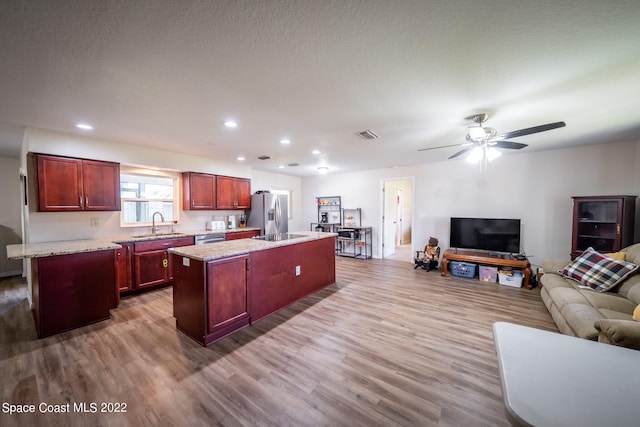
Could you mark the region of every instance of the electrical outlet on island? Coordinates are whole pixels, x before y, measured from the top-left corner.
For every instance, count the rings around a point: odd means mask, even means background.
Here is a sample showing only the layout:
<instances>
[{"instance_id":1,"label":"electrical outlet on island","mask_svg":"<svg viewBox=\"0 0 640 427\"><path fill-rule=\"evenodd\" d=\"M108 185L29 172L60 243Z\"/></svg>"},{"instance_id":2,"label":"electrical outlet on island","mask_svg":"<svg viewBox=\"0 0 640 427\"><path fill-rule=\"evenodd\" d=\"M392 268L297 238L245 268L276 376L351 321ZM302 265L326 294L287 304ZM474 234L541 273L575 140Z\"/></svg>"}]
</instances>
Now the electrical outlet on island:
<instances>
[{"instance_id":1,"label":"electrical outlet on island","mask_svg":"<svg viewBox=\"0 0 640 427\"><path fill-rule=\"evenodd\" d=\"M91 227L98 227L99 225L99 218L97 217L91 217L90 219L90 223Z\"/></svg>"}]
</instances>

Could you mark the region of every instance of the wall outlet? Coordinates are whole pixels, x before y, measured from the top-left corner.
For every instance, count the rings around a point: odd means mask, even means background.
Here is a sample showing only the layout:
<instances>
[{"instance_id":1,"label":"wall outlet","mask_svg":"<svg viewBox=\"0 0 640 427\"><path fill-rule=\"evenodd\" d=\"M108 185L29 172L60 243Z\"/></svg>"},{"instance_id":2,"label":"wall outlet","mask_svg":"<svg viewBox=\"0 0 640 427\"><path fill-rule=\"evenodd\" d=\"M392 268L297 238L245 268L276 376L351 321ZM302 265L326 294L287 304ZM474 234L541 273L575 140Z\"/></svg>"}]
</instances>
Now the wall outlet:
<instances>
[{"instance_id":1,"label":"wall outlet","mask_svg":"<svg viewBox=\"0 0 640 427\"><path fill-rule=\"evenodd\" d=\"M99 225L99 218L97 217L91 217L90 219L90 223L91 227L98 227Z\"/></svg>"},{"instance_id":2,"label":"wall outlet","mask_svg":"<svg viewBox=\"0 0 640 427\"><path fill-rule=\"evenodd\" d=\"M300 265L297 265L295 268L295 274L296 276L300 276L301 272L301 268Z\"/></svg>"}]
</instances>

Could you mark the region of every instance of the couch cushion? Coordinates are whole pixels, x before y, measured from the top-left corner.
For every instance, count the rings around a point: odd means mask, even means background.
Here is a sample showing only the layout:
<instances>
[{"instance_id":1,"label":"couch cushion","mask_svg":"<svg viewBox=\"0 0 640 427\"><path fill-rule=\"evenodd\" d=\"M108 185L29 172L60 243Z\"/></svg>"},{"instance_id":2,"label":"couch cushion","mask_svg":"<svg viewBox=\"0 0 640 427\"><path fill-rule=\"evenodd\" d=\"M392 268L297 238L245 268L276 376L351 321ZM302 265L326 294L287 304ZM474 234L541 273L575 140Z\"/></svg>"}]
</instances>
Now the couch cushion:
<instances>
[{"instance_id":1,"label":"couch cushion","mask_svg":"<svg viewBox=\"0 0 640 427\"><path fill-rule=\"evenodd\" d=\"M625 320L629 321L632 320L632 315L622 312L613 310L605 309L598 309L605 319L610 319Z\"/></svg>"},{"instance_id":2,"label":"couch cushion","mask_svg":"<svg viewBox=\"0 0 640 427\"><path fill-rule=\"evenodd\" d=\"M637 304L640 304L640 281L629 288L626 297L627 298L631 301Z\"/></svg>"},{"instance_id":3,"label":"couch cushion","mask_svg":"<svg viewBox=\"0 0 640 427\"><path fill-rule=\"evenodd\" d=\"M557 273L544 273L540 279L540 285L548 290L558 287L575 288L576 281L568 280L561 275Z\"/></svg>"},{"instance_id":4,"label":"couch cushion","mask_svg":"<svg viewBox=\"0 0 640 427\"><path fill-rule=\"evenodd\" d=\"M562 315L573 330L575 336L582 338L593 340L597 340L598 333L594 326L594 321L605 319L604 315L590 305L586 304L580 304L572 303L564 306L561 310Z\"/></svg>"},{"instance_id":5,"label":"couch cushion","mask_svg":"<svg viewBox=\"0 0 640 427\"><path fill-rule=\"evenodd\" d=\"M550 297L555 305L557 306L560 311L568 304L574 304L591 305L587 299L581 294L581 292L571 287L557 287L552 289L547 289Z\"/></svg>"},{"instance_id":6,"label":"couch cushion","mask_svg":"<svg viewBox=\"0 0 640 427\"><path fill-rule=\"evenodd\" d=\"M637 269L632 275L628 276L626 280L625 280L618 286L611 290L610 292L615 292L621 296L626 297L624 298L629 298L629 294L633 288L637 286L637 291L640 291L640 275ZM640 304L640 301L636 302ZM640 298L640 293L638 295Z\"/></svg>"},{"instance_id":7,"label":"couch cushion","mask_svg":"<svg viewBox=\"0 0 640 427\"><path fill-rule=\"evenodd\" d=\"M599 253L592 248L588 248L571 263L562 270L561 274L568 278L576 280L598 292L604 292L614 287L637 269L638 265L633 264L629 262L617 260L605 256Z\"/></svg>"},{"instance_id":8,"label":"couch cushion","mask_svg":"<svg viewBox=\"0 0 640 427\"><path fill-rule=\"evenodd\" d=\"M581 290L580 292L590 304L599 310L604 314L603 310L615 311L617 312L624 313L627 317L631 315L636 306L633 302L614 293L600 293L589 290ZM611 316L605 315L608 319ZM617 315L615 318L619 318Z\"/></svg>"},{"instance_id":9,"label":"couch cushion","mask_svg":"<svg viewBox=\"0 0 640 427\"><path fill-rule=\"evenodd\" d=\"M640 265L640 243L637 243L621 250L626 253L625 257L625 260L632 263Z\"/></svg>"}]
</instances>

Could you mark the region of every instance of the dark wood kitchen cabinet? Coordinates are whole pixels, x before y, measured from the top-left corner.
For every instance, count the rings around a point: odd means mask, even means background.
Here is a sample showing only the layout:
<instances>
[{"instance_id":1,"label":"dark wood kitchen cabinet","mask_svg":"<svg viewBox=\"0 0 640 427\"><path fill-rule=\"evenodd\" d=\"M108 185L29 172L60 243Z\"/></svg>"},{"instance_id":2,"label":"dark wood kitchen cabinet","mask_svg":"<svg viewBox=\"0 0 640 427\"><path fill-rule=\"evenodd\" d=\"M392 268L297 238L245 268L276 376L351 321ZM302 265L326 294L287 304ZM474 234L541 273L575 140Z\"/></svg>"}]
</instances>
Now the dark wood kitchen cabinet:
<instances>
[{"instance_id":1,"label":"dark wood kitchen cabinet","mask_svg":"<svg viewBox=\"0 0 640 427\"><path fill-rule=\"evenodd\" d=\"M571 259L574 259L590 246L597 251L607 253L616 252L633 243L634 233L636 196L593 196L589 197L573 197L573 219L572 236Z\"/></svg>"},{"instance_id":2,"label":"dark wood kitchen cabinet","mask_svg":"<svg viewBox=\"0 0 640 427\"><path fill-rule=\"evenodd\" d=\"M38 210L43 212L78 211L119 211L121 206L120 199L120 167L118 163L40 154L35 154Z\"/></svg>"},{"instance_id":3,"label":"dark wood kitchen cabinet","mask_svg":"<svg viewBox=\"0 0 640 427\"><path fill-rule=\"evenodd\" d=\"M183 210L216 210L216 175L191 172L184 172L182 175L183 199Z\"/></svg>"},{"instance_id":4,"label":"dark wood kitchen cabinet","mask_svg":"<svg viewBox=\"0 0 640 427\"><path fill-rule=\"evenodd\" d=\"M33 309L38 336L42 338L110 318L110 309L115 308L118 302L116 283L116 258L114 249L99 251L60 255L31 259L33 296Z\"/></svg>"},{"instance_id":5,"label":"dark wood kitchen cabinet","mask_svg":"<svg viewBox=\"0 0 640 427\"><path fill-rule=\"evenodd\" d=\"M251 205L251 180L249 179L224 176L217 176L217 201L216 205L218 210L227 210L250 209Z\"/></svg>"},{"instance_id":6,"label":"dark wood kitchen cabinet","mask_svg":"<svg viewBox=\"0 0 640 427\"><path fill-rule=\"evenodd\" d=\"M133 289L132 278L132 265L133 243L121 243L122 248L116 250L117 272L117 284L119 292L125 292Z\"/></svg>"},{"instance_id":7,"label":"dark wood kitchen cabinet","mask_svg":"<svg viewBox=\"0 0 640 427\"><path fill-rule=\"evenodd\" d=\"M198 341L205 346L248 325L250 321L248 306L247 283L247 273L249 256L245 254L206 262L196 260L172 254L176 270L176 282L174 286L174 312L177 328Z\"/></svg>"},{"instance_id":8,"label":"dark wood kitchen cabinet","mask_svg":"<svg viewBox=\"0 0 640 427\"><path fill-rule=\"evenodd\" d=\"M167 250L172 247L187 246L194 244L194 237L180 237L178 238L159 239L147 241L137 242L133 244L134 249L133 254L133 264L134 272L133 276L135 289L139 289L158 285L167 284L173 280L172 268L170 259Z\"/></svg>"}]
</instances>

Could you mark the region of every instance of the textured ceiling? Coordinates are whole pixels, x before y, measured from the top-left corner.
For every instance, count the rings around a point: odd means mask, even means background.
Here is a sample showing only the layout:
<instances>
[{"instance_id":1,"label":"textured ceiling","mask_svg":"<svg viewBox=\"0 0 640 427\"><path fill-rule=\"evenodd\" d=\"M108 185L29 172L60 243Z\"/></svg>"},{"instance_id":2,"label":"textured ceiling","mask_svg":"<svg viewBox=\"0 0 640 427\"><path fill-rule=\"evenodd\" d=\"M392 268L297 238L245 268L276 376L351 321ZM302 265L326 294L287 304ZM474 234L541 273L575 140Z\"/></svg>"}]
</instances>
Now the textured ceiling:
<instances>
[{"instance_id":1,"label":"textured ceiling","mask_svg":"<svg viewBox=\"0 0 640 427\"><path fill-rule=\"evenodd\" d=\"M501 133L564 119L568 127L517 139L531 151L602 142L640 140L640 0L608 2L589 0L539 1L319 0L205 1L112 0L104 2L61 0L53 2L3 0L0 12L0 145L5 150L17 140L15 128L23 125L74 133L76 121L93 123L92 137L170 150L232 162L241 154L256 169L298 175L316 174L318 165L327 164L334 173L441 161L457 151L456 147L418 152L420 148L463 143L467 124L462 118L484 110L492 114L487 124ZM381 137L373 142L361 139L354 134L369 128ZM228 117L238 120L239 127L232 130L221 125ZM286 147L278 142L284 136L292 141ZM256 160L259 155L272 156L272 160ZM276 167L298 162L297 167Z\"/></svg>"}]
</instances>

